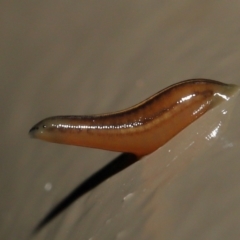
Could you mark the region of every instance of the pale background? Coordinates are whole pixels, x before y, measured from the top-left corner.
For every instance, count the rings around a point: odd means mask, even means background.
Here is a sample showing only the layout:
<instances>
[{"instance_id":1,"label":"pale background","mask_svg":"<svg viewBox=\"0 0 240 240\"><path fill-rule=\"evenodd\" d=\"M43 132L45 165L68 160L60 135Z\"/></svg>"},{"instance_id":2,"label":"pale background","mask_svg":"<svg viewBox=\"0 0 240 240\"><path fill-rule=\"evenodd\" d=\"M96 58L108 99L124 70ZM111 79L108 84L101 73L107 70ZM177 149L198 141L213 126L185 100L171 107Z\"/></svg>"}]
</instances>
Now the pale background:
<instances>
[{"instance_id":1,"label":"pale background","mask_svg":"<svg viewBox=\"0 0 240 240\"><path fill-rule=\"evenodd\" d=\"M32 235L33 230L48 213L87 178L120 154L105 151L52 144L34 140L28 137L28 131L33 124L46 117L54 115L103 113L122 109L139 102L159 90L173 83L190 78L202 77L240 85L240 5L239 1L161 1L157 0L139 1L73 1L0 1L0 103L1 109L0 194L0 239L12 240L19 239L169 239L240 239L240 198L239 127L240 115L238 105L239 98L235 98L229 102L218 107L197 121L162 148L147 157L108 179L91 191L80 197L37 233ZM207 141L208 135L221 124L221 128L216 138Z\"/></svg>"}]
</instances>

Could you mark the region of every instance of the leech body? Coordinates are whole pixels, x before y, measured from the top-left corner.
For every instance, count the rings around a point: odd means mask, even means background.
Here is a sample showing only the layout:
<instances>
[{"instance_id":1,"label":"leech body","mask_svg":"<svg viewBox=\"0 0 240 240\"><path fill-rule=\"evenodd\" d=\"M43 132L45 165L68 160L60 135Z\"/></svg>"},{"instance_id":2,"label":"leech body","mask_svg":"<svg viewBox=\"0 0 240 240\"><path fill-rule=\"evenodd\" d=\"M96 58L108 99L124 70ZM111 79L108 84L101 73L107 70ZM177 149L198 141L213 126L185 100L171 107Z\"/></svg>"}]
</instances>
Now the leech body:
<instances>
[{"instance_id":1,"label":"leech body","mask_svg":"<svg viewBox=\"0 0 240 240\"><path fill-rule=\"evenodd\" d=\"M30 135L39 139L51 142L88 147L96 148L114 151L132 153L138 156L142 156L150 153L163 145L178 133L214 106L224 100L228 99L237 88L235 85L230 85L211 80L201 79L194 79L177 83L159 92L142 102L128 109L108 114L85 116L61 116L51 117L41 121L30 130Z\"/></svg>"}]
</instances>

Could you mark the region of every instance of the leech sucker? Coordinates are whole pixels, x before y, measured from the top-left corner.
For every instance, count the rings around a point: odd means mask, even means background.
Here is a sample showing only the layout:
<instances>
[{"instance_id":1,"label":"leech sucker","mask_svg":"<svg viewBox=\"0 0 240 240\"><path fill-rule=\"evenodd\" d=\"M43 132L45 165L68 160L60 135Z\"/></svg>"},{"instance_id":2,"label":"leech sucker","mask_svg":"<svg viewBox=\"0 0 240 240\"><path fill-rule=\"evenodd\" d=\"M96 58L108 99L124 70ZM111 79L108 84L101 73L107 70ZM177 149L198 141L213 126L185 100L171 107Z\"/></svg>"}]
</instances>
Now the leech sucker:
<instances>
[{"instance_id":1,"label":"leech sucker","mask_svg":"<svg viewBox=\"0 0 240 240\"><path fill-rule=\"evenodd\" d=\"M230 96L239 89L236 85L228 84L212 80L202 79L192 79L177 83L166 88L138 104L134 106L124 110L107 114L84 116L57 116L44 119L32 127L29 133L32 137L51 142L65 144L96 148L120 152L132 153L138 156L142 156L150 153L162 146L182 130L210 109L225 100L229 100Z\"/></svg>"}]
</instances>

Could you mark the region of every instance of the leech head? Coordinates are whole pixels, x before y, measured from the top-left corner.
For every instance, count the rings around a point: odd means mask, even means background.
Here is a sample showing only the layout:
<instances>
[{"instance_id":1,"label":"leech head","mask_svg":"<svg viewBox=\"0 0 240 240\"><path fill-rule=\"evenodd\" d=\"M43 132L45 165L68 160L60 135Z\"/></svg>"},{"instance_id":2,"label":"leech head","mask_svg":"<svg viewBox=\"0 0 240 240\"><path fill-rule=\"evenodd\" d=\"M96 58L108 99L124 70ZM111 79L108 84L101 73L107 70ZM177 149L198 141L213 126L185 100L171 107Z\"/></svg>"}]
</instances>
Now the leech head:
<instances>
[{"instance_id":1,"label":"leech head","mask_svg":"<svg viewBox=\"0 0 240 240\"><path fill-rule=\"evenodd\" d=\"M47 130L48 132L48 130L50 126L49 126L44 123L45 121L43 120L36 124L30 129L29 134L32 138L39 138L41 134L44 134Z\"/></svg>"},{"instance_id":2,"label":"leech head","mask_svg":"<svg viewBox=\"0 0 240 240\"><path fill-rule=\"evenodd\" d=\"M30 129L29 134L32 138L36 138L41 139L47 141L52 141L54 136L52 133L57 130L60 131L65 129L63 128L61 128L61 124L59 124L59 120L54 119L57 117L52 117L54 118L48 118L41 121L36 124Z\"/></svg>"},{"instance_id":3,"label":"leech head","mask_svg":"<svg viewBox=\"0 0 240 240\"><path fill-rule=\"evenodd\" d=\"M32 138L40 139L45 141L59 143L63 143L73 145L77 145L77 143L85 138L85 134L91 134L91 131L95 131L103 128L98 126L100 125L91 119L95 117L83 116L57 116L51 117L45 119L41 121L35 125L30 129L29 134ZM76 136L77 133L77 138L72 136Z\"/></svg>"}]
</instances>

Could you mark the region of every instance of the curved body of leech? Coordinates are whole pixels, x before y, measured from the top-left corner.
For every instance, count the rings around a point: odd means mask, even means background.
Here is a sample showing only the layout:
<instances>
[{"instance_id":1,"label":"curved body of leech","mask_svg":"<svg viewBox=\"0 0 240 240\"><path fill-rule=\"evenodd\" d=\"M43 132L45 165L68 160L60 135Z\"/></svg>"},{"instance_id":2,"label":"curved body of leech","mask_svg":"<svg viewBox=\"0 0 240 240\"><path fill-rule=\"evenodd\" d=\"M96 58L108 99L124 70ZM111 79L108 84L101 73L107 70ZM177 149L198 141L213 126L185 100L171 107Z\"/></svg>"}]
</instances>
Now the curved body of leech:
<instances>
[{"instance_id":1,"label":"curved body of leech","mask_svg":"<svg viewBox=\"0 0 240 240\"><path fill-rule=\"evenodd\" d=\"M140 157L150 153L163 145L178 133L210 109L224 100L228 100L231 95L239 88L235 85L227 84L212 80L202 79L192 79L177 83L166 88L138 104L125 110L107 114L86 116L57 116L44 119L31 128L30 133L32 137L51 142L65 144L96 148L114 151L132 153Z\"/></svg>"}]
</instances>

